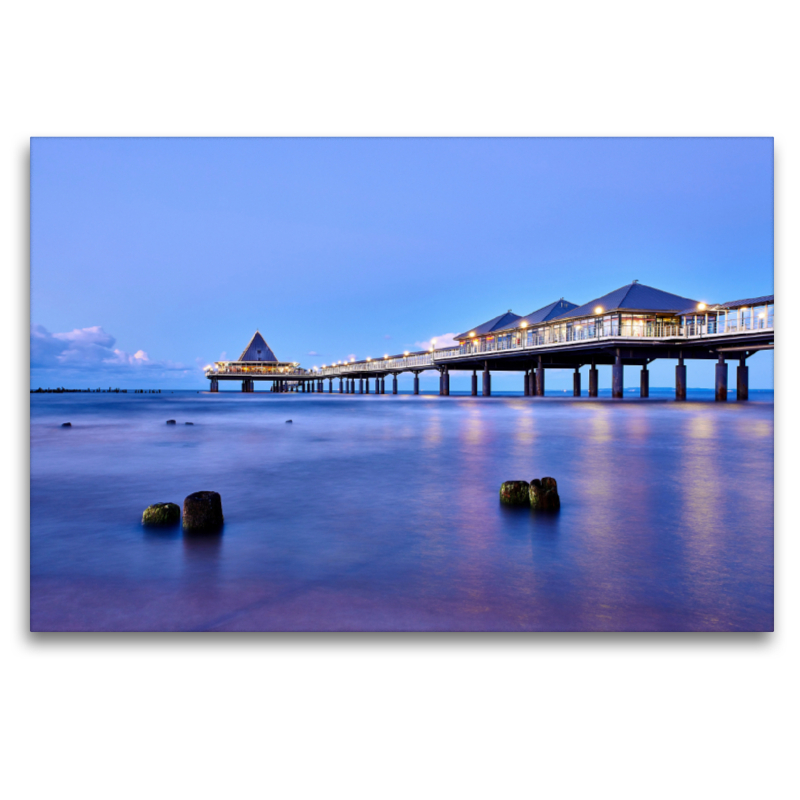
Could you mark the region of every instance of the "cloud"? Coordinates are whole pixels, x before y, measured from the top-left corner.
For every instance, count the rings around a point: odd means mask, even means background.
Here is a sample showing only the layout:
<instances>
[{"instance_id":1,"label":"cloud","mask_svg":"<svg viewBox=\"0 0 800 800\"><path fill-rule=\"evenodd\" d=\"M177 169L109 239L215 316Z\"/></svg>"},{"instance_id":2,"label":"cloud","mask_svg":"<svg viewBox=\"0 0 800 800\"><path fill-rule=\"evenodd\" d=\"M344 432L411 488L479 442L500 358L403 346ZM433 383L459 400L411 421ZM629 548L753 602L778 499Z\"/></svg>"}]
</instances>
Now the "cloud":
<instances>
[{"instance_id":1,"label":"cloud","mask_svg":"<svg viewBox=\"0 0 800 800\"><path fill-rule=\"evenodd\" d=\"M383 338L386 340L389 340L393 337L389 334L385 334Z\"/></svg>"},{"instance_id":2,"label":"cloud","mask_svg":"<svg viewBox=\"0 0 800 800\"><path fill-rule=\"evenodd\" d=\"M432 339L424 341L419 341L414 344L421 350L428 350L432 347L438 349L450 347L456 347L460 345L455 339L456 333L447 333L430 338Z\"/></svg>"},{"instance_id":3,"label":"cloud","mask_svg":"<svg viewBox=\"0 0 800 800\"><path fill-rule=\"evenodd\" d=\"M159 370L185 371L186 367L182 364L169 361L153 361L146 352L140 349L131 354L115 346L117 340L98 325L62 333L51 333L41 325L31 325L31 369L91 370L100 373L106 371L119 371L126 368L140 369L145 368L155 368Z\"/></svg>"},{"instance_id":4,"label":"cloud","mask_svg":"<svg viewBox=\"0 0 800 800\"><path fill-rule=\"evenodd\" d=\"M309 350L308 355L313 357L321 355L318 352L314 351L310 351Z\"/></svg>"}]
</instances>

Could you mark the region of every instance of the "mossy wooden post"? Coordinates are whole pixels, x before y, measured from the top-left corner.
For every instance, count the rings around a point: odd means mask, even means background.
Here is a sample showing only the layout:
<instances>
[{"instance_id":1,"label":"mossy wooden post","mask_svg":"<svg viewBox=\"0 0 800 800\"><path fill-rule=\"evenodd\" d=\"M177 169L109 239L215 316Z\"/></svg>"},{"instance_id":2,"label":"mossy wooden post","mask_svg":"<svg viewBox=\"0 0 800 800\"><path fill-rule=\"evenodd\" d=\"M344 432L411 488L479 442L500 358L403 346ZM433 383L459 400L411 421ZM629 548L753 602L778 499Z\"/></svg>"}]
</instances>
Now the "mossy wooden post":
<instances>
[{"instance_id":1,"label":"mossy wooden post","mask_svg":"<svg viewBox=\"0 0 800 800\"><path fill-rule=\"evenodd\" d=\"M499 495L501 504L516 506L526 506L530 504L530 486L527 481L506 481L501 486Z\"/></svg>"}]
</instances>

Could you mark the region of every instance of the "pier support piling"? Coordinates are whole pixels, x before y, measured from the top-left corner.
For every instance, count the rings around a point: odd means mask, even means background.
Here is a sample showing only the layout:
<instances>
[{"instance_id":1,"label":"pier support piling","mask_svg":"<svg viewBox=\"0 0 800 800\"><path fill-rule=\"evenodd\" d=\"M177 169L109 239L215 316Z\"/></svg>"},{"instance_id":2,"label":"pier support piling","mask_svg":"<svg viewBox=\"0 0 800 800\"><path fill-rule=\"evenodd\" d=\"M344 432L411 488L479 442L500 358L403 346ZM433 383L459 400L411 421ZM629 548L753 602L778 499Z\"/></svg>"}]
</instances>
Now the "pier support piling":
<instances>
[{"instance_id":1,"label":"pier support piling","mask_svg":"<svg viewBox=\"0 0 800 800\"><path fill-rule=\"evenodd\" d=\"M744 401L748 400L749 394L749 383L748 368L746 365L746 357L742 356L739 361L739 365L737 368L737 401Z\"/></svg>"},{"instance_id":2,"label":"pier support piling","mask_svg":"<svg viewBox=\"0 0 800 800\"><path fill-rule=\"evenodd\" d=\"M687 374L683 356L680 354L676 368L676 392L675 397L676 401L685 401L687 393Z\"/></svg>"},{"instance_id":3,"label":"pier support piling","mask_svg":"<svg viewBox=\"0 0 800 800\"><path fill-rule=\"evenodd\" d=\"M491 374L489 370L489 366L487 361L484 368L482 378L482 395L485 397L491 396Z\"/></svg>"},{"instance_id":4,"label":"pier support piling","mask_svg":"<svg viewBox=\"0 0 800 800\"><path fill-rule=\"evenodd\" d=\"M344 394L344 382L342 378L340 376L339 381L339 386L338 390L340 394Z\"/></svg>"},{"instance_id":5,"label":"pier support piling","mask_svg":"<svg viewBox=\"0 0 800 800\"><path fill-rule=\"evenodd\" d=\"M641 370L640 379L640 398L649 398L649 371L647 365L644 365Z\"/></svg>"},{"instance_id":6,"label":"pier support piling","mask_svg":"<svg viewBox=\"0 0 800 800\"><path fill-rule=\"evenodd\" d=\"M413 381L413 395L419 395L419 372L415 370Z\"/></svg>"},{"instance_id":7,"label":"pier support piling","mask_svg":"<svg viewBox=\"0 0 800 800\"><path fill-rule=\"evenodd\" d=\"M598 371L594 363L592 363L589 373L589 384L588 393L589 397L598 397L599 380L598 379Z\"/></svg>"},{"instance_id":8,"label":"pier support piling","mask_svg":"<svg viewBox=\"0 0 800 800\"><path fill-rule=\"evenodd\" d=\"M478 396L478 385L477 370L473 370L471 378L471 396Z\"/></svg>"},{"instance_id":9,"label":"pier support piling","mask_svg":"<svg viewBox=\"0 0 800 800\"><path fill-rule=\"evenodd\" d=\"M573 379L573 397L581 397L581 378L580 367L576 367L574 372Z\"/></svg>"},{"instance_id":10,"label":"pier support piling","mask_svg":"<svg viewBox=\"0 0 800 800\"><path fill-rule=\"evenodd\" d=\"M450 392L450 380L449 371L448 367L444 367L442 376L443 384L443 396L449 396Z\"/></svg>"},{"instance_id":11,"label":"pier support piling","mask_svg":"<svg viewBox=\"0 0 800 800\"><path fill-rule=\"evenodd\" d=\"M545 371L541 357L540 357L536 371L535 380L535 392L536 396L545 396Z\"/></svg>"},{"instance_id":12,"label":"pier support piling","mask_svg":"<svg viewBox=\"0 0 800 800\"><path fill-rule=\"evenodd\" d=\"M359 394L364 394L364 381L363 377L359 379Z\"/></svg>"},{"instance_id":13,"label":"pier support piling","mask_svg":"<svg viewBox=\"0 0 800 800\"><path fill-rule=\"evenodd\" d=\"M398 376L397 374L393 374L392 385L392 394L397 396L398 392Z\"/></svg>"},{"instance_id":14,"label":"pier support piling","mask_svg":"<svg viewBox=\"0 0 800 800\"><path fill-rule=\"evenodd\" d=\"M526 369L524 373L524 377L523 394L525 396L529 396L530 392L530 386L529 371Z\"/></svg>"},{"instance_id":15,"label":"pier support piling","mask_svg":"<svg viewBox=\"0 0 800 800\"><path fill-rule=\"evenodd\" d=\"M727 401L728 389L728 366L723 355L719 353L719 359L715 369L715 401Z\"/></svg>"},{"instance_id":16,"label":"pier support piling","mask_svg":"<svg viewBox=\"0 0 800 800\"><path fill-rule=\"evenodd\" d=\"M623 396L623 391L624 381L622 360L618 351L614 362L612 366L612 397L616 399L621 399Z\"/></svg>"},{"instance_id":17,"label":"pier support piling","mask_svg":"<svg viewBox=\"0 0 800 800\"><path fill-rule=\"evenodd\" d=\"M214 378L212 378L210 384L210 392L214 393L218 393L219 391L219 384L218 379Z\"/></svg>"}]
</instances>

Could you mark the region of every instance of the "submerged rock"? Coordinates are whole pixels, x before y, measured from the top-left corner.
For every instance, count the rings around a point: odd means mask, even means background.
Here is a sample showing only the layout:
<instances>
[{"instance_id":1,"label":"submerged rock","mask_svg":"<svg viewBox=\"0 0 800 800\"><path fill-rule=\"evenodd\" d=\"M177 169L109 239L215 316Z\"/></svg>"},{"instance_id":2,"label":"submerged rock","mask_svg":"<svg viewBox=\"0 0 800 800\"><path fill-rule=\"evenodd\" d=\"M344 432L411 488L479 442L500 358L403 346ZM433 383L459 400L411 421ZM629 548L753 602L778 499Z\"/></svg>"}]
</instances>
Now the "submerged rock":
<instances>
[{"instance_id":1,"label":"submerged rock","mask_svg":"<svg viewBox=\"0 0 800 800\"><path fill-rule=\"evenodd\" d=\"M171 420L167 420L166 423L168 425L174 425L176 424L176 420L172 419Z\"/></svg>"},{"instance_id":2,"label":"submerged rock","mask_svg":"<svg viewBox=\"0 0 800 800\"><path fill-rule=\"evenodd\" d=\"M555 479L551 477L545 477L540 480L535 478L530 484L530 504L533 509L542 510L556 510L560 508L560 500L557 489L557 483Z\"/></svg>"},{"instance_id":3,"label":"submerged rock","mask_svg":"<svg viewBox=\"0 0 800 800\"><path fill-rule=\"evenodd\" d=\"M287 425L292 423L292 420L290 419L288 420L286 420Z\"/></svg>"},{"instance_id":4,"label":"submerged rock","mask_svg":"<svg viewBox=\"0 0 800 800\"><path fill-rule=\"evenodd\" d=\"M71 427L71 422L66 422L61 424L61 427Z\"/></svg>"},{"instance_id":5,"label":"submerged rock","mask_svg":"<svg viewBox=\"0 0 800 800\"><path fill-rule=\"evenodd\" d=\"M143 513L142 522L143 525L169 525L176 524L180 521L181 511L179 505L172 503L157 503L147 507Z\"/></svg>"},{"instance_id":6,"label":"submerged rock","mask_svg":"<svg viewBox=\"0 0 800 800\"><path fill-rule=\"evenodd\" d=\"M219 493L211 491L200 491L189 495L185 498L183 506L183 524L184 530L201 532L218 530L222 525L224 520L222 511L221 498Z\"/></svg>"},{"instance_id":7,"label":"submerged rock","mask_svg":"<svg viewBox=\"0 0 800 800\"><path fill-rule=\"evenodd\" d=\"M500 502L509 505L528 505L530 501L529 498L530 488L527 481L507 481L502 484L500 490Z\"/></svg>"}]
</instances>

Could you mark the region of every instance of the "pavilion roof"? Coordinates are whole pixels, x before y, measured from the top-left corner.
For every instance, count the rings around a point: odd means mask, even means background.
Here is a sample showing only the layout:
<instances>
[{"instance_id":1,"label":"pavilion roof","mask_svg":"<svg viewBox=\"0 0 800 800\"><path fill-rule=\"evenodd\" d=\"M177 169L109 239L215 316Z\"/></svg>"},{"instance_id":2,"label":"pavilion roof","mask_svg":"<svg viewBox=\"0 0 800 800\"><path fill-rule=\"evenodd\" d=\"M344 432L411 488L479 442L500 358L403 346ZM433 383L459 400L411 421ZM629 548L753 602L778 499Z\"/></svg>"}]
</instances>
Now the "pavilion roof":
<instances>
[{"instance_id":1,"label":"pavilion roof","mask_svg":"<svg viewBox=\"0 0 800 800\"><path fill-rule=\"evenodd\" d=\"M769 295L753 298L745 299L718 304L706 304L706 308L702 313L710 312L712 311L717 312L723 310L743 308L774 303L774 295ZM683 311L679 312L679 316L684 316L698 314L699 310L696 305Z\"/></svg>"},{"instance_id":2,"label":"pavilion roof","mask_svg":"<svg viewBox=\"0 0 800 800\"><path fill-rule=\"evenodd\" d=\"M761 305L774 303L774 295L768 295L759 297L733 301L721 304L721 307L726 308L733 308L748 307L756 305Z\"/></svg>"},{"instance_id":3,"label":"pavilion roof","mask_svg":"<svg viewBox=\"0 0 800 800\"><path fill-rule=\"evenodd\" d=\"M556 319L565 319L593 315L598 306L602 307L604 313L620 310L657 311L677 313L682 309L692 306L696 306L698 301L666 292L634 281L634 282L559 315Z\"/></svg>"},{"instance_id":4,"label":"pavilion roof","mask_svg":"<svg viewBox=\"0 0 800 800\"><path fill-rule=\"evenodd\" d=\"M520 318L510 325L506 326L504 329L515 329L520 327L524 321L528 326L548 321L576 308L577 305L561 298L561 299L535 311L528 315Z\"/></svg>"},{"instance_id":5,"label":"pavilion roof","mask_svg":"<svg viewBox=\"0 0 800 800\"><path fill-rule=\"evenodd\" d=\"M494 318L455 337L457 341L468 338L472 332L477 336L486 335L493 332L515 326L512 324L521 319L520 315L515 314L509 310L509 311Z\"/></svg>"},{"instance_id":6,"label":"pavilion roof","mask_svg":"<svg viewBox=\"0 0 800 800\"><path fill-rule=\"evenodd\" d=\"M248 361L253 362L257 361L278 362L277 358L258 330L257 330L237 361Z\"/></svg>"}]
</instances>

